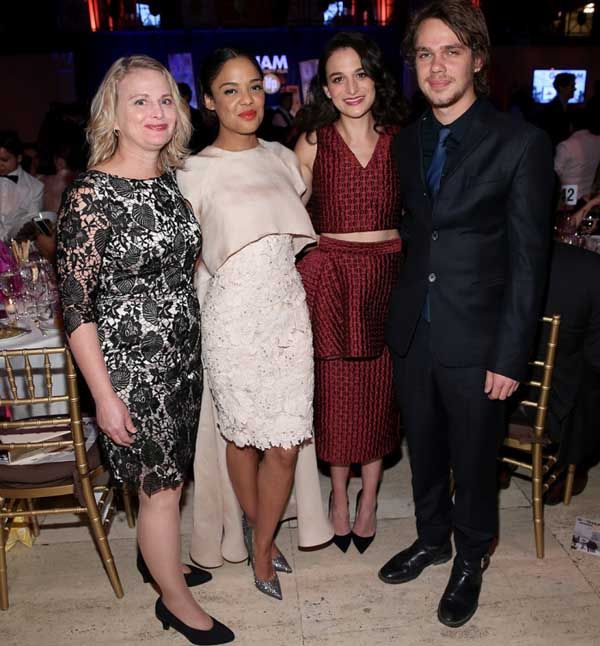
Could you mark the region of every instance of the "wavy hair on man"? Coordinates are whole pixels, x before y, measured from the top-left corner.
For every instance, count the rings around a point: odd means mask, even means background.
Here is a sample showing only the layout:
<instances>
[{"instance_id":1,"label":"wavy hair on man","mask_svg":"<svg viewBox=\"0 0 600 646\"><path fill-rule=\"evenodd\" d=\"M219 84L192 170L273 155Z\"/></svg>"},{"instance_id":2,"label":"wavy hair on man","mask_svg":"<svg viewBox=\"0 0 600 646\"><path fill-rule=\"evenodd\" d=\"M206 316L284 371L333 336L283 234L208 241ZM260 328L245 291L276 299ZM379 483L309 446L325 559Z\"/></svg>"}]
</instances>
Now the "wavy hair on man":
<instances>
[{"instance_id":1,"label":"wavy hair on man","mask_svg":"<svg viewBox=\"0 0 600 646\"><path fill-rule=\"evenodd\" d=\"M403 40L403 52L407 63L414 67L416 53L415 44L417 33L422 23L429 19L437 19L443 22L456 36L463 45L471 49L473 56L479 58L482 67L474 75L474 87L477 95L482 96L489 94L489 88L487 76L491 57L491 44L487 26L483 12L472 4L471 0L434 0L412 15Z\"/></svg>"},{"instance_id":2,"label":"wavy hair on man","mask_svg":"<svg viewBox=\"0 0 600 646\"><path fill-rule=\"evenodd\" d=\"M363 70L374 82L376 95L372 110L376 131L392 126L402 125L406 115L404 101L398 89L395 79L385 67L381 50L375 42L360 32L339 32L329 40L319 60L317 73L311 82L308 100L296 116L294 125L301 132L306 132L310 136L317 130L339 120L339 113L324 91L327 81L326 65L329 59L336 50L349 48L353 49L360 57Z\"/></svg>"},{"instance_id":3,"label":"wavy hair on man","mask_svg":"<svg viewBox=\"0 0 600 646\"><path fill-rule=\"evenodd\" d=\"M189 153L187 146L192 130L188 107L182 98L175 82L168 69L155 59L145 55L136 55L117 59L108 70L91 104L91 115L85 132L90 148L88 168L92 168L112 158L117 148L118 134L114 127L118 97L118 83L130 72L137 69L153 70L162 74L167 81L176 108L177 122L172 139L160 152L158 163L161 172L182 167L185 158Z\"/></svg>"}]
</instances>

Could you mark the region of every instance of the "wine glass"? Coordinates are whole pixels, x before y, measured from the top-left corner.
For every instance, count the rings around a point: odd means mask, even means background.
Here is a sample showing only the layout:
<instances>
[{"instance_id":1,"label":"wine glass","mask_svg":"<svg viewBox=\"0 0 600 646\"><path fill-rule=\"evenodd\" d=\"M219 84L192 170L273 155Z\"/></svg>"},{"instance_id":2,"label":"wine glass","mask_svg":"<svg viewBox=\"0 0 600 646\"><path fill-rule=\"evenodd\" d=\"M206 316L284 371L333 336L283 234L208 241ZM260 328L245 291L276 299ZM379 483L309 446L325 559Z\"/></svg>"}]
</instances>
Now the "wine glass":
<instances>
[{"instance_id":1,"label":"wine glass","mask_svg":"<svg viewBox=\"0 0 600 646\"><path fill-rule=\"evenodd\" d=\"M22 281L18 271L9 270L0 275L0 289L5 297L5 310L8 318L11 323L19 320L24 315L21 298L23 289Z\"/></svg>"},{"instance_id":2,"label":"wine glass","mask_svg":"<svg viewBox=\"0 0 600 646\"><path fill-rule=\"evenodd\" d=\"M598 215L593 213L592 211L589 211L583 219L580 226L581 233L584 235L591 235L597 227L598 219Z\"/></svg>"}]
</instances>

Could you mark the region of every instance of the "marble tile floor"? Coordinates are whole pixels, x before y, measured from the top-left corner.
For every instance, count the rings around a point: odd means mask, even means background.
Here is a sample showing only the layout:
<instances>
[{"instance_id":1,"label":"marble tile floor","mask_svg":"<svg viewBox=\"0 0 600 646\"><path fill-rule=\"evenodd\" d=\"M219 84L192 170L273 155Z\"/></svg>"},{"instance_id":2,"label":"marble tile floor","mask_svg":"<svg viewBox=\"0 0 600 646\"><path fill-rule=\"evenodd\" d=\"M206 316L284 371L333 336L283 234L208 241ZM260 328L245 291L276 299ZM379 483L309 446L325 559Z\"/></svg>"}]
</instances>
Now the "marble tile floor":
<instances>
[{"instance_id":1,"label":"marble tile floor","mask_svg":"<svg viewBox=\"0 0 600 646\"><path fill-rule=\"evenodd\" d=\"M436 619L437 604L449 576L451 563L426 570L420 578L405 585L389 586L378 581L377 570L387 559L415 538L409 467L405 458L386 471L380 495L378 537L362 557L352 546L344 555L334 545L312 553L295 550L295 530L289 523L283 526L277 543L293 565L294 575L281 575L284 601L277 603L254 589L250 570L243 564L228 564L213 571L214 581L194 589L194 594L209 612L229 624L238 636L235 643L244 646L439 646L464 643L484 646L600 646L600 557L570 550L570 540L576 516L600 519L600 466L591 471L589 487L568 506L546 507L546 559L535 559L528 484L514 477L510 488L501 494L501 540L485 579L478 612L468 625L458 629L445 628ZM135 536L120 512L113 520L109 538L126 593L122 601L115 598L85 527L72 526L70 517L49 518L32 550L19 544L7 554L11 609L0 614L0 644L4 646L65 646L70 644L176 646L188 643L174 631L164 632L152 613L156 594L150 586L143 584L135 568ZM187 553L191 523L191 491L187 492L183 513L182 550ZM352 500L361 485L353 479L350 489ZM326 477L322 482L324 501L329 487Z\"/></svg>"}]
</instances>

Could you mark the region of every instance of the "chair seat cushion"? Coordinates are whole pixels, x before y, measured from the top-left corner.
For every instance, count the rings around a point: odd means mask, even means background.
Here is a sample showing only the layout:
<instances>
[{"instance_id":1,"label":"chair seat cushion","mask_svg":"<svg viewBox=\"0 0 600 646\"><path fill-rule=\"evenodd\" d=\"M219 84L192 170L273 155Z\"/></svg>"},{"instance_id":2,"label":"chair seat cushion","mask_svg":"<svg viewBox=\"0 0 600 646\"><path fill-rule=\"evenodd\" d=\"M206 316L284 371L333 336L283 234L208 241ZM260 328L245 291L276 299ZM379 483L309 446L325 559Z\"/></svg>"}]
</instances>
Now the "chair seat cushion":
<instances>
[{"instance_id":1,"label":"chair seat cushion","mask_svg":"<svg viewBox=\"0 0 600 646\"><path fill-rule=\"evenodd\" d=\"M29 464L0 465L0 487L7 488L25 488L51 486L73 483L77 470L75 459L53 462L41 462ZM96 440L87 451L89 468L93 470L101 464L100 451ZM55 428L32 428L30 429L19 429L3 432L3 435L12 435L33 434L48 430L59 430Z\"/></svg>"},{"instance_id":2,"label":"chair seat cushion","mask_svg":"<svg viewBox=\"0 0 600 646\"><path fill-rule=\"evenodd\" d=\"M508 436L522 444L534 444L539 442L536 439L533 427L529 425L520 423L515 423L511 421L509 425ZM550 438L545 433L542 437L541 442L542 446L547 446L551 444Z\"/></svg>"},{"instance_id":3,"label":"chair seat cushion","mask_svg":"<svg viewBox=\"0 0 600 646\"><path fill-rule=\"evenodd\" d=\"M72 483L77 471L75 460L68 461L42 463L27 465L0 465L0 487L11 488L27 488L39 486L53 486ZM96 441L88 452L88 460L90 471L101 465L100 451Z\"/></svg>"}]
</instances>

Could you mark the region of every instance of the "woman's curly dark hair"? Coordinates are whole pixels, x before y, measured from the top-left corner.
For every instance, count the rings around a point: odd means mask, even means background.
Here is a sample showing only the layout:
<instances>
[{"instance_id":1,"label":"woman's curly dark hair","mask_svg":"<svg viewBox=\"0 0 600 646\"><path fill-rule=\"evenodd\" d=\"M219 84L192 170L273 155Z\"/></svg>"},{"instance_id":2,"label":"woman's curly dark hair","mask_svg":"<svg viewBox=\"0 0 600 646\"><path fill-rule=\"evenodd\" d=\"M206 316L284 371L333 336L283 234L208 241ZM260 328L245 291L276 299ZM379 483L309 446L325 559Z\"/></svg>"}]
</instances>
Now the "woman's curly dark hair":
<instances>
[{"instance_id":1,"label":"woman's curly dark hair","mask_svg":"<svg viewBox=\"0 0 600 646\"><path fill-rule=\"evenodd\" d=\"M375 85L375 100L371 109L375 122L375 129L379 131L388 127L403 124L406 116L405 103L398 89L396 82L384 65L382 52L376 43L360 32L339 32L329 40L319 60L317 73L311 82L307 100L296 116L294 125L300 132L313 133L318 129L333 123L339 119L339 112L324 92L324 88L327 84L326 64L334 52L340 49L350 48L356 52L361 60L362 68Z\"/></svg>"}]
</instances>

